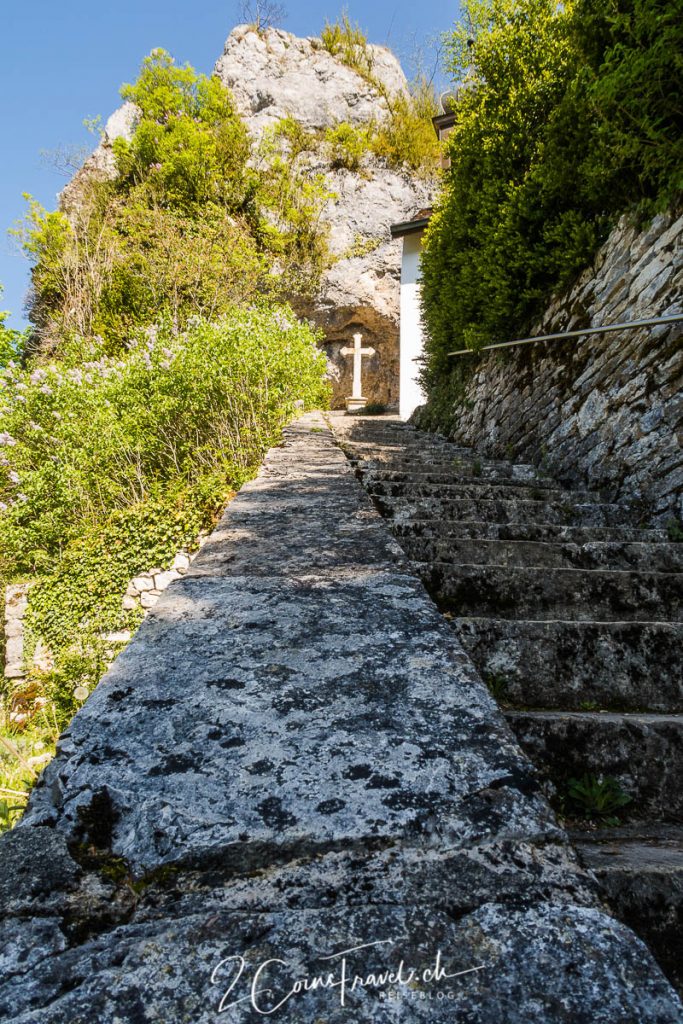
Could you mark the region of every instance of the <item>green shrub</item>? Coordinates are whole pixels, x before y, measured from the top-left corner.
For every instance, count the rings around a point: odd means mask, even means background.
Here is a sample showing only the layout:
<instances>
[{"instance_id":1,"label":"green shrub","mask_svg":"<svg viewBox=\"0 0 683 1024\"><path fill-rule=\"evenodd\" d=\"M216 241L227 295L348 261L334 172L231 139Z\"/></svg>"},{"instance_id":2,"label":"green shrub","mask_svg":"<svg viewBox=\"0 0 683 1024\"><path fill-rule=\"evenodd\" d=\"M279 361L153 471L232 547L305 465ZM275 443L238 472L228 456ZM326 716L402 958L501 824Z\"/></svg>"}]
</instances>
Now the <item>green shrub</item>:
<instances>
[{"instance_id":1,"label":"green shrub","mask_svg":"<svg viewBox=\"0 0 683 1024\"><path fill-rule=\"evenodd\" d=\"M673 83L680 71L682 23L671 0L575 0L564 4L543 0L469 0L464 20L448 38L449 66L456 79L468 78L473 87L462 91L456 109L456 122L447 147L451 162L425 238L423 258L423 305L428 337L427 389L432 390L448 371L447 351L510 338L526 332L556 289L566 286L591 259L620 213L637 205L646 213L671 200L680 187L681 115Z\"/></svg>"},{"instance_id":2,"label":"green shrub","mask_svg":"<svg viewBox=\"0 0 683 1024\"><path fill-rule=\"evenodd\" d=\"M432 86L422 77L412 84L409 92L390 94L379 76L375 73L373 57L366 35L358 26L351 23L345 11L336 23L327 23L321 34L324 47L362 77L386 103L388 117L357 128L345 123L327 132L326 141L332 145L332 157L336 166L356 170L360 167L363 154L369 149L393 168L406 169L422 176L435 176L439 164L440 150L431 119L437 112L437 101Z\"/></svg>"},{"instance_id":3,"label":"green shrub","mask_svg":"<svg viewBox=\"0 0 683 1024\"><path fill-rule=\"evenodd\" d=\"M319 177L271 148L266 159L263 147L255 160L245 127L236 113L231 96L217 78L198 75L190 66L180 67L161 49L144 60L137 82L123 87L122 96L137 105L139 116L131 139L117 138L113 145L118 176L109 181L96 174L82 175L67 193L65 210L50 213L29 197L27 218L16 230L33 265L32 315L44 350L60 346L72 335L103 337L108 354L120 352L139 327L153 325L165 314L181 329L191 316L217 317L237 302L250 303L260 296L278 297L299 292L310 293L316 285L327 259L327 229L319 216L328 197ZM304 135L290 118L279 128L293 146L305 146Z\"/></svg>"},{"instance_id":4,"label":"green shrub","mask_svg":"<svg viewBox=\"0 0 683 1024\"><path fill-rule=\"evenodd\" d=\"M333 167L356 171L360 168L363 156L370 150L371 126L355 127L347 122L342 122L332 128L328 128L324 135Z\"/></svg>"},{"instance_id":5,"label":"green shrub","mask_svg":"<svg viewBox=\"0 0 683 1024\"><path fill-rule=\"evenodd\" d=\"M184 503L186 493L204 505L216 507L221 480L225 489L238 485L254 468L300 398L309 406L324 401L324 359L315 347L316 336L285 307L235 308L215 323L196 318L183 333L168 324L142 332L122 356L105 356L97 342L75 342L62 348L59 361L6 368L1 377L3 404L0 413L0 518L2 525L2 567L11 575L43 572L76 540L100 529L113 513L164 499L165 504Z\"/></svg>"},{"instance_id":6,"label":"green shrub","mask_svg":"<svg viewBox=\"0 0 683 1024\"><path fill-rule=\"evenodd\" d=\"M371 147L376 156L383 158L391 167L404 167L421 176L431 177L435 175L440 159L440 146L431 120L437 114L437 103L433 88L423 79L418 79L411 87L410 94L398 94L390 99L390 117L378 126L373 136Z\"/></svg>"}]
</instances>

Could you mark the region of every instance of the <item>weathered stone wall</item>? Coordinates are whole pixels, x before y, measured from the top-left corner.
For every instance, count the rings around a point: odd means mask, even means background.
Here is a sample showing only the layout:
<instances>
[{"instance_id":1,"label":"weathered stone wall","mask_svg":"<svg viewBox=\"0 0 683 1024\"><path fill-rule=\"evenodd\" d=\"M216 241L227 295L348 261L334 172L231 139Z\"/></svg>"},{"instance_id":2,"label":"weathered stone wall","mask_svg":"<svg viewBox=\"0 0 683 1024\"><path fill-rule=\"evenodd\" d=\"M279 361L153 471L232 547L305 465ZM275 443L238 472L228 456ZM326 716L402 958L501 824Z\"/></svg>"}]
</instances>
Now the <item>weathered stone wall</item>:
<instances>
[{"instance_id":1,"label":"weathered stone wall","mask_svg":"<svg viewBox=\"0 0 683 1024\"><path fill-rule=\"evenodd\" d=\"M473 446L485 455L521 458L544 466L561 481L604 491L604 498L642 500L646 519L663 522L675 517L683 518L683 324L676 324L524 346L460 359L475 360L474 371L445 429L456 441ZM660 214L641 232L622 218L593 263L570 290L556 298L530 334L540 334L680 313L683 288L682 242L683 218Z\"/></svg>"},{"instance_id":2,"label":"weathered stone wall","mask_svg":"<svg viewBox=\"0 0 683 1024\"><path fill-rule=\"evenodd\" d=\"M27 608L29 584L25 583L7 586L5 594L5 627L4 674L7 679L14 679L22 677L24 673L23 664L23 619Z\"/></svg>"},{"instance_id":3,"label":"weathered stone wall","mask_svg":"<svg viewBox=\"0 0 683 1024\"><path fill-rule=\"evenodd\" d=\"M568 1021L655 1024L680 1020L682 1006L643 944L606 913L540 791L537 778L452 630L416 579L319 415L311 413L286 431L283 444L271 451L258 478L244 486L184 577L173 581L61 739L57 755L38 782L22 822L0 840L0 1021L15 1024L212 1024L219 1019L244 1024L266 1014L282 1024L382 1024L389 1019L414 1024L563 1024ZM302 985L331 973L336 983ZM351 987L351 979L372 974L376 980Z\"/></svg>"}]
</instances>

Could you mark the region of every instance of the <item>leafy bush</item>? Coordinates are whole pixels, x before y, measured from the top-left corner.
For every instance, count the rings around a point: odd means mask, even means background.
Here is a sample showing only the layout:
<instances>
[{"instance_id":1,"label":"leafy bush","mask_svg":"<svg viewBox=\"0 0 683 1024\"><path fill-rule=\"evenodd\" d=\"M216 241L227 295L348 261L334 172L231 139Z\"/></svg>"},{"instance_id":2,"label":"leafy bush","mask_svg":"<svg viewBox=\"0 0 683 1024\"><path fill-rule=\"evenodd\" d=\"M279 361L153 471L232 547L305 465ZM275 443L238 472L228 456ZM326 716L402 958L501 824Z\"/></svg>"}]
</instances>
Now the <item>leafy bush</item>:
<instances>
[{"instance_id":1,"label":"leafy bush","mask_svg":"<svg viewBox=\"0 0 683 1024\"><path fill-rule=\"evenodd\" d=\"M369 151L370 145L371 129L366 126L357 128L346 122L341 122L337 126L327 129L325 136L325 141L328 147L331 162L333 167L356 171L360 168L364 154Z\"/></svg>"},{"instance_id":2,"label":"leafy bush","mask_svg":"<svg viewBox=\"0 0 683 1024\"><path fill-rule=\"evenodd\" d=\"M101 335L110 354L119 353L138 327L154 324L165 313L181 329L194 314L214 318L239 301L249 303L262 294L272 297L313 290L325 263L327 231L319 217L327 197L318 177L271 152L267 161L262 150L255 167L250 142L228 92L217 79L197 74L190 66L178 67L164 50L155 50L144 62L137 82L123 87L122 96L136 105L138 116L132 139L118 138L113 143L117 174L112 181L95 172L81 173L67 191L64 210L49 213L29 197L28 215L17 231L33 264L33 314L43 349L59 346L72 335Z\"/></svg>"},{"instance_id":3,"label":"leafy bush","mask_svg":"<svg viewBox=\"0 0 683 1024\"><path fill-rule=\"evenodd\" d=\"M449 36L449 66L456 79L467 79L471 87L461 91L456 110L456 123L447 145L451 166L426 235L423 259L423 305L428 336L427 389L434 390L447 371L448 350L509 338L526 331L556 288L565 286L587 264L619 215L634 204L647 211L671 200L681 185L681 112L672 82L681 69L681 23L670 0L577 0L559 5L555 0L469 0L465 21Z\"/></svg>"},{"instance_id":4,"label":"leafy bush","mask_svg":"<svg viewBox=\"0 0 683 1024\"><path fill-rule=\"evenodd\" d=\"M409 94L400 93L390 99L390 118L378 125L372 138L371 147L376 156L383 158L390 167L404 167L421 176L434 177L440 158L440 146L431 120L437 113L437 103L433 88L422 78L413 83Z\"/></svg>"},{"instance_id":5,"label":"leafy bush","mask_svg":"<svg viewBox=\"0 0 683 1024\"><path fill-rule=\"evenodd\" d=\"M196 318L183 333L168 324L143 332L124 354L117 357L104 355L96 342L74 342L61 350L60 359L27 367L8 366L0 378L3 406L0 410L0 490L4 565L12 574L42 571L74 541L118 511L185 492L204 494L208 481L219 478L231 485L241 482L293 410L297 398L313 405L323 400L324 360L315 347L315 335L284 307L235 308L214 324Z\"/></svg>"}]
</instances>

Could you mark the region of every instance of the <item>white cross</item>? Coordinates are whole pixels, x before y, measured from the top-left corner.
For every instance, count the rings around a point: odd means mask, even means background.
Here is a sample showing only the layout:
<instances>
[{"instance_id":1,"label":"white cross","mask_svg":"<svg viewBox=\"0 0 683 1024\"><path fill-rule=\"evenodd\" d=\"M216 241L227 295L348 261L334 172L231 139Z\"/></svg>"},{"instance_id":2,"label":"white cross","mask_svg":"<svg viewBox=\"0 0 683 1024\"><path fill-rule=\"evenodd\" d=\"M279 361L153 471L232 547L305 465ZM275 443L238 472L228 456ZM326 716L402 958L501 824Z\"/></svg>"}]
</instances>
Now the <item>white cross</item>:
<instances>
[{"instance_id":1,"label":"white cross","mask_svg":"<svg viewBox=\"0 0 683 1024\"><path fill-rule=\"evenodd\" d=\"M354 335L354 344L353 348L345 346L341 348L341 354L345 356L349 355L353 355L353 388L351 400L362 400L361 375L361 361L363 356L371 356L375 354L375 350L371 347L361 348L362 334L358 333Z\"/></svg>"}]
</instances>

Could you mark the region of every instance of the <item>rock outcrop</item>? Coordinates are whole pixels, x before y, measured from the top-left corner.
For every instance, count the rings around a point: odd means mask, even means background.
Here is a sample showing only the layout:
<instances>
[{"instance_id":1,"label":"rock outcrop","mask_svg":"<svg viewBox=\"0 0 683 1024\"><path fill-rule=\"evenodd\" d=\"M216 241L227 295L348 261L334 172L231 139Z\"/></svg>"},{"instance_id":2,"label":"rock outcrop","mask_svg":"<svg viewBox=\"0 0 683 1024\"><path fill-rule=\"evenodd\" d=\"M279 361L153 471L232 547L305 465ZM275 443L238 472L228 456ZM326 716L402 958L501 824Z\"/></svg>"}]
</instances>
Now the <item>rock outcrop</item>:
<instances>
[{"instance_id":1,"label":"rock outcrop","mask_svg":"<svg viewBox=\"0 0 683 1024\"><path fill-rule=\"evenodd\" d=\"M322 174L332 196L323 215L330 227L330 247L333 263L324 274L319 292L311 301L294 301L298 311L324 329L335 406L342 406L351 389L352 363L339 353L356 331L363 334L363 343L375 348L375 355L363 364L363 387L366 398L394 407L398 401L399 359L399 319L401 243L390 238L390 224L407 220L430 203L433 184L409 173L388 168L383 161L367 153L359 171L334 168L321 146L307 156L310 171ZM214 71L232 92L252 137L258 140L266 129L289 115L309 132L319 133L342 122L358 126L387 117L387 100L368 80L325 49L318 38L301 39L275 28L259 33L247 26L238 26L230 35ZM406 79L396 58L383 46L368 46L373 76L390 95L407 90Z\"/></svg>"},{"instance_id":2,"label":"rock outcrop","mask_svg":"<svg viewBox=\"0 0 683 1024\"><path fill-rule=\"evenodd\" d=\"M78 206L85 182L92 178L113 179L116 175L116 166L113 148L114 141L121 137L131 140L139 114L138 106L127 100L108 118L97 147L59 195L60 206L67 214Z\"/></svg>"}]
</instances>

